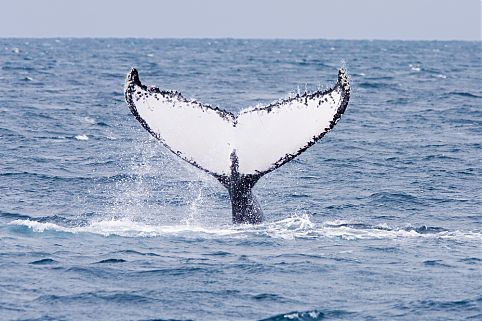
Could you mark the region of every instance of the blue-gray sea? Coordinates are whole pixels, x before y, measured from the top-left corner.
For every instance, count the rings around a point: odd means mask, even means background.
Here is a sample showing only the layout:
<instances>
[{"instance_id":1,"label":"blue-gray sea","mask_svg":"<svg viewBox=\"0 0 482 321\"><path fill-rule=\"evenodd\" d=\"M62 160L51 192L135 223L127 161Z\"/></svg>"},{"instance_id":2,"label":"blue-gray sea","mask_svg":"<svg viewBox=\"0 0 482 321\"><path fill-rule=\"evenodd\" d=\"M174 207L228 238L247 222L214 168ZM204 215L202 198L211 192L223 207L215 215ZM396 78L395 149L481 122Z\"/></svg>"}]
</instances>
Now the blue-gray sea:
<instances>
[{"instance_id":1,"label":"blue-gray sea","mask_svg":"<svg viewBox=\"0 0 482 321\"><path fill-rule=\"evenodd\" d=\"M442 320L482 320L482 166L481 159L482 129L481 42L433 42L296 40L0 39L0 320ZM144 84L181 91L183 95L234 112L308 90L326 89L336 83L338 67L345 66L350 76L352 93L348 108L336 128L298 158L262 178L253 189L264 210L266 221L259 225L232 225L229 194L215 179L177 158L148 134L132 116L123 98L125 74L135 65Z\"/></svg>"}]
</instances>

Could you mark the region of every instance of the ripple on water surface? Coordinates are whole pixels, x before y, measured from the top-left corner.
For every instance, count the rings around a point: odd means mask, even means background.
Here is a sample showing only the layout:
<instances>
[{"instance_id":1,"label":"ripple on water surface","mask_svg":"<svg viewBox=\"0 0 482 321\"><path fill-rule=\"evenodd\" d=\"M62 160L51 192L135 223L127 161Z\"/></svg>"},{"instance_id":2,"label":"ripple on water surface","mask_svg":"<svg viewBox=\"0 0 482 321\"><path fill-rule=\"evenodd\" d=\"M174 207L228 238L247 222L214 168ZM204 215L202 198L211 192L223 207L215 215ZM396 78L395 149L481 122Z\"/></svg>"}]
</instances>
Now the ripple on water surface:
<instances>
[{"instance_id":1,"label":"ripple on water surface","mask_svg":"<svg viewBox=\"0 0 482 321\"><path fill-rule=\"evenodd\" d=\"M0 89L2 93L0 142L0 320L330 320L482 320L480 289L482 223L480 213L481 162L481 67L479 42L448 42L197 39L0 39ZM351 78L352 96L347 110L333 131L295 160L260 179L254 190L268 221L256 226L231 225L228 193L214 179L177 159L140 126L125 104L122 85L129 68L137 66L146 84L182 91L183 95L236 113L247 106L265 105L299 91L324 89L334 84L342 59Z\"/></svg>"}]
</instances>

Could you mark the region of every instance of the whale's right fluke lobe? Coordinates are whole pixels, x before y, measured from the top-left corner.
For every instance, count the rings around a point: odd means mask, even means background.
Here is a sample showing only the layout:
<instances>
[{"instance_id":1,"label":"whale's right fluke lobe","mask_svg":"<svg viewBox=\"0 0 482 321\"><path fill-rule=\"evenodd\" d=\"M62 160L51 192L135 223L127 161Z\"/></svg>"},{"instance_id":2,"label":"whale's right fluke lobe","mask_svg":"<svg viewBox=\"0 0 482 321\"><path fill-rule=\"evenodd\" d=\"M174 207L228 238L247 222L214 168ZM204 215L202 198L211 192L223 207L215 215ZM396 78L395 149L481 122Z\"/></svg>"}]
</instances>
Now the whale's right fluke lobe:
<instances>
[{"instance_id":1,"label":"whale's right fluke lobe","mask_svg":"<svg viewBox=\"0 0 482 321\"><path fill-rule=\"evenodd\" d=\"M137 71L133 68L126 78L125 97L133 114L142 125L171 151L186 161L216 177L230 192L233 208L233 221L257 223L263 217L254 213L261 211L250 190L259 178L284 164L299 155L332 129L346 109L350 94L349 82L345 70L340 68L336 85L331 89L309 93L282 100L267 106L245 109L237 116L217 108L184 98L180 93L171 91L162 91L154 87L147 87L141 84Z\"/></svg>"},{"instance_id":2,"label":"whale's right fluke lobe","mask_svg":"<svg viewBox=\"0 0 482 321\"><path fill-rule=\"evenodd\" d=\"M239 171L245 175L250 175L257 178L283 165L300 154L331 130L343 114L348 104L350 93L350 88L347 76L344 69L340 69L337 84L329 90L308 93L274 103L264 107L259 107L242 111L237 118L236 129L236 150L239 161Z\"/></svg>"}]
</instances>

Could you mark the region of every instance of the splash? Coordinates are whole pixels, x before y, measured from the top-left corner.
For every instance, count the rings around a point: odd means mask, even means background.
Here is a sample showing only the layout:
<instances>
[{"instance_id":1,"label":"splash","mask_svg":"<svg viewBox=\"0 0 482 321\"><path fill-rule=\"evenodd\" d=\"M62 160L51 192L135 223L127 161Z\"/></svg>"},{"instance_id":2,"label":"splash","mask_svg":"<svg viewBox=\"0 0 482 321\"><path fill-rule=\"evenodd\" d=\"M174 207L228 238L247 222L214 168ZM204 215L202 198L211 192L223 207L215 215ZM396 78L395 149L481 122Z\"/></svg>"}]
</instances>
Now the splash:
<instances>
[{"instance_id":1,"label":"splash","mask_svg":"<svg viewBox=\"0 0 482 321\"><path fill-rule=\"evenodd\" d=\"M53 231L77 234L78 233L89 233L107 236L113 235L127 237L159 237L169 235L179 235L191 237L219 237L240 238L257 237L290 240L299 239L313 239L336 238L347 240L382 239L412 239L417 238L461 240L482 240L482 231L473 231L447 230L440 228L423 226L419 227L398 227L392 228L385 224L373 225L343 221L328 221L320 223L313 222L308 214L288 218L278 221L255 225L234 225L230 224L214 226L206 226L189 222L183 224L159 225L133 221L129 219L118 219L94 221L84 226L68 227L48 222L40 222L29 219L20 219L10 222L10 225L24 226L38 233Z\"/></svg>"},{"instance_id":2,"label":"splash","mask_svg":"<svg viewBox=\"0 0 482 321\"><path fill-rule=\"evenodd\" d=\"M312 310L310 311L295 311L283 314L280 314L266 319L258 320L261 321L319 321L329 319L350 319L349 317L352 313L347 311L339 310L325 310L321 311L317 310Z\"/></svg>"},{"instance_id":3,"label":"splash","mask_svg":"<svg viewBox=\"0 0 482 321\"><path fill-rule=\"evenodd\" d=\"M98 221L110 221L129 220L135 222L141 222L151 225L173 225L180 224L197 226L202 225L212 225L216 222L226 222L224 212L221 219L216 211L213 198L221 187L213 178L184 162L162 148L153 138L148 137L137 140L128 151L120 154L121 160L118 164L117 175L112 179L107 189L102 181L89 193L95 196L104 192L106 201L95 211ZM91 202L87 198L84 202ZM206 210L210 211L208 216Z\"/></svg>"},{"instance_id":4,"label":"splash","mask_svg":"<svg viewBox=\"0 0 482 321\"><path fill-rule=\"evenodd\" d=\"M208 235L216 235L223 236L232 235L238 233L236 230L228 228L209 228L200 226L182 225L150 225L133 221L126 219L117 220L95 221L85 226L69 227L64 226L53 223L40 222L31 220L16 220L11 222L10 225L26 226L34 232L42 233L48 231L52 231L76 234L79 233L88 233L106 236L141 237L155 237L176 234L194 235L198 236L203 234Z\"/></svg>"}]
</instances>

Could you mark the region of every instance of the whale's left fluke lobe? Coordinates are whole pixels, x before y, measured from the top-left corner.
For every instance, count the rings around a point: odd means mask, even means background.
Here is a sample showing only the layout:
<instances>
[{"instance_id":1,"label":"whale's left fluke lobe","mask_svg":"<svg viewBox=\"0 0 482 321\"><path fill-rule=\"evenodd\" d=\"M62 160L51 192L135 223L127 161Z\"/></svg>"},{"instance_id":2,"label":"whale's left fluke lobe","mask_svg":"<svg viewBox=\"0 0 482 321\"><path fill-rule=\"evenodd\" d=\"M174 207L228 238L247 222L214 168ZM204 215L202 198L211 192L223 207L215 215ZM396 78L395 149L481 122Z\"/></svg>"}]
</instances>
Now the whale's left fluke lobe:
<instances>
[{"instance_id":1,"label":"whale's left fluke lobe","mask_svg":"<svg viewBox=\"0 0 482 321\"><path fill-rule=\"evenodd\" d=\"M162 91L157 88L142 86L136 69L132 69L127 76L125 87L125 97L131 111L144 128L148 131L174 153L191 164L213 175L220 180L225 181L230 174L231 133L234 116L229 113L198 102L185 99L180 93L172 91Z\"/></svg>"},{"instance_id":2,"label":"whale's left fluke lobe","mask_svg":"<svg viewBox=\"0 0 482 321\"><path fill-rule=\"evenodd\" d=\"M345 70L340 68L336 85L329 90L303 94L276 102L267 106L243 110L236 116L219 108L184 98L180 93L173 91L164 91L141 84L137 71L133 68L126 77L125 90L125 97L132 113L145 129L158 139L171 151L186 161L216 177L229 191L232 203L234 222L242 222L256 223L262 220L261 210L250 190L260 177L283 165L300 154L331 130L345 111L350 95L350 86Z\"/></svg>"}]
</instances>

